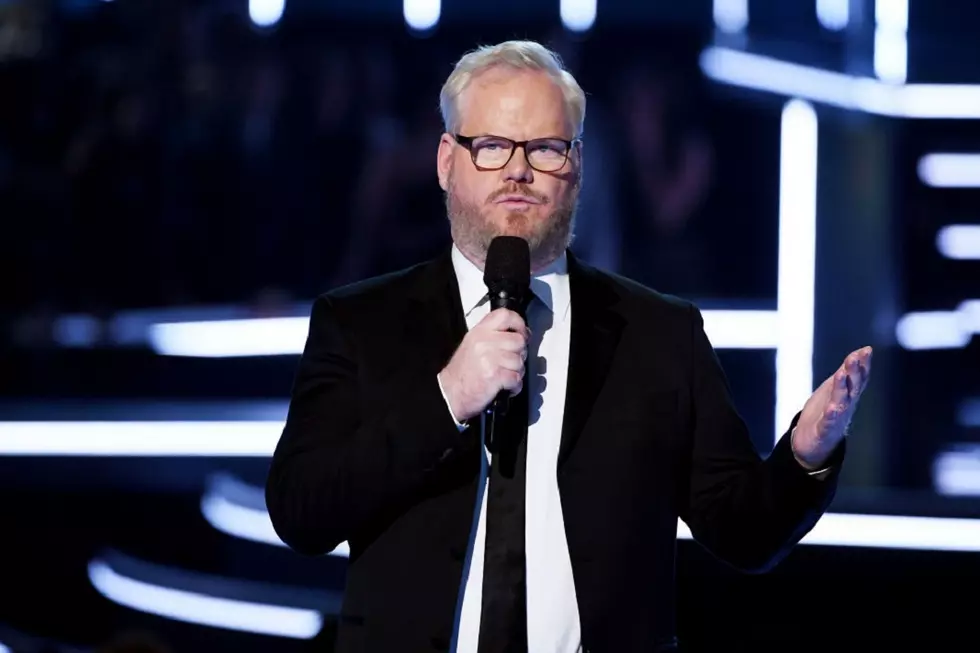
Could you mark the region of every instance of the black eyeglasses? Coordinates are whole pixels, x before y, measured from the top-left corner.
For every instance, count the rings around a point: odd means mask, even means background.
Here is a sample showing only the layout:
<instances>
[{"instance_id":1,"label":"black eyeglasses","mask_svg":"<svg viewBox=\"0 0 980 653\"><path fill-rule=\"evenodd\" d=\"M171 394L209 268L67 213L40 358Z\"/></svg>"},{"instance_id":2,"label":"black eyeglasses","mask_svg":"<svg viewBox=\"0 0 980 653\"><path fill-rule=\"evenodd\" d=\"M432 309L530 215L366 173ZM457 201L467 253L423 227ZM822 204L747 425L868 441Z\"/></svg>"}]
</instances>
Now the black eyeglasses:
<instances>
[{"instance_id":1,"label":"black eyeglasses","mask_svg":"<svg viewBox=\"0 0 980 653\"><path fill-rule=\"evenodd\" d=\"M532 168L540 172L556 172L564 167L573 147L580 139L567 140L556 138L540 138L523 141L516 141L503 137L492 135L486 135L470 137L454 134L454 139L462 146L469 150L474 164L479 170L488 171L499 170L507 166L518 148L523 148L528 163Z\"/></svg>"}]
</instances>

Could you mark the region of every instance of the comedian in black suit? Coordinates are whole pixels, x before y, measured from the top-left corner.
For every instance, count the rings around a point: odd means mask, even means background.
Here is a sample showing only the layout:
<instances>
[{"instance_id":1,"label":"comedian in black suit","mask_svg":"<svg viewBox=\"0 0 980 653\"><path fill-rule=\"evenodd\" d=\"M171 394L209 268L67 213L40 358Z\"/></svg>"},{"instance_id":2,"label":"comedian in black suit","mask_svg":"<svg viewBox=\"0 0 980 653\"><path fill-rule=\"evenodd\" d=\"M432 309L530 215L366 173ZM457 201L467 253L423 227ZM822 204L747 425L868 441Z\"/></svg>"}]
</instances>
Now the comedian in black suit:
<instances>
[{"instance_id":1,"label":"comedian in black suit","mask_svg":"<svg viewBox=\"0 0 980 653\"><path fill-rule=\"evenodd\" d=\"M267 478L267 504L276 532L296 551L317 556L347 540L351 558L336 647L340 653L421 651L571 653L675 650L674 573L677 518L687 522L696 540L719 558L746 572L770 569L813 527L832 498L843 457L844 434L870 372L870 347L854 351L801 408L770 456L761 461L736 410L696 306L588 266L568 253L583 161L580 137L585 108L584 92L550 52L534 42L509 42L468 53L457 65L440 95L446 131L438 145L437 173L445 194L454 247L437 260L326 294L316 300L287 420ZM525 313L488 309L481 274L491 240L500 235L520 236L530 244L533 295ZM506 419L514 471L508 473L484 447L485 408L502 389L513 397Z\"/></svg>"}]
</instances>

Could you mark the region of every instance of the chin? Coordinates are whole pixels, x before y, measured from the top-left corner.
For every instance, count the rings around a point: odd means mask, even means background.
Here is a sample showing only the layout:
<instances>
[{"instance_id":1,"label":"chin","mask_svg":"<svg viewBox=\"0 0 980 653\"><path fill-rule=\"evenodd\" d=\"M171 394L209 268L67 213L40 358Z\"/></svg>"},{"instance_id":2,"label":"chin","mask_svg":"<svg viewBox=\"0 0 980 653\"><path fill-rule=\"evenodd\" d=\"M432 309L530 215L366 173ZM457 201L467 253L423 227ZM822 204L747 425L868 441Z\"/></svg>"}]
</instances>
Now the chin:
<instances>
[{"instance_id":1,"label":"chin","mask_svg":"<svg viewBox=\"0 0 980 653\"><path fill-rule=\"evenodd\" d=\"M495 221L501 230L508 231L514 230L527 231L549 219L548 213L539 209L539 207L529 207L520 209L504 209Z\"/></svg>"},{"instance_id":2,"label":"chin","mask_svg":"<svg viewBox=\"0 0 980 653\"><path fill-rule=\"evenodd\" d=\"M518 215L514 216L508 216L504 223L498 227L498 235L514 236L522 238L529 241L534 241L537 234L536 224L524 215Z\"/></svg>"}]
</instances>

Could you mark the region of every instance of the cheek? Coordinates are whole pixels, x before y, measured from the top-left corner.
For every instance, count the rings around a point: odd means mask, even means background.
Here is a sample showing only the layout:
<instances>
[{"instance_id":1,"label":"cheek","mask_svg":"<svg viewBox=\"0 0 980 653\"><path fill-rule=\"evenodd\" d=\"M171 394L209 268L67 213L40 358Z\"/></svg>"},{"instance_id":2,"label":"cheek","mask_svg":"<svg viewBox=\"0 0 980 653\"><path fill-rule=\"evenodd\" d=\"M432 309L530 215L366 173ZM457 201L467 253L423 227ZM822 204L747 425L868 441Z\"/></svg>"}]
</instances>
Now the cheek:
<instances>
[{"instance_id":1,"label":"cheek","mask_svg":"<svg viewBox=\"0 0 980 653\"><path fill-rule=\"evenodd\" d=\"M550 178L541 186L540 191L550 199L552 205L560 203L566 199L572 191L571 184L565 182L557 179Z\"/></svg>"},{"instance_id":2,"label":"cheek","mask_svg":"<svg viewBox=\"0 0 980 653\"><path fill-rule=\"evenodd\" d=\"M464 173L455 176L453 185L456 196L460 199L468 203L482 206L486 203L487 197L496 189L493 183L471 173Z\"/></svg>"}]
</instances>

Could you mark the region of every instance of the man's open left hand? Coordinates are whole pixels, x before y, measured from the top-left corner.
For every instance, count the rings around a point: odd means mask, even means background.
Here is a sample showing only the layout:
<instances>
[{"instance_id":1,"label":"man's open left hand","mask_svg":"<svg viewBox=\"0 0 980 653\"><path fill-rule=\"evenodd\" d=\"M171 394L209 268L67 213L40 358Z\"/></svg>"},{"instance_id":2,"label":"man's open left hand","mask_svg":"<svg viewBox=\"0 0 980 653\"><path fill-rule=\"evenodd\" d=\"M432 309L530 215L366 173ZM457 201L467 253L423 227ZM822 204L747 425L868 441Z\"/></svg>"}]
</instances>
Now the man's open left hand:
<instances>
[{"instance_id":1,"label":"man's open left hand","mask_svg":"<svg viewBox=\"0 0 980 653\"><path fill-rule=\"evenodd\" d=\"M844 437L860 398L869 381L871 368L872 348L868 346L853 352L847 356L839 369L822 383L806 402L792 437L792 450L797 460L806 468L813 470L822 468L827 460Z\"/></svg>"}]
</instances>

